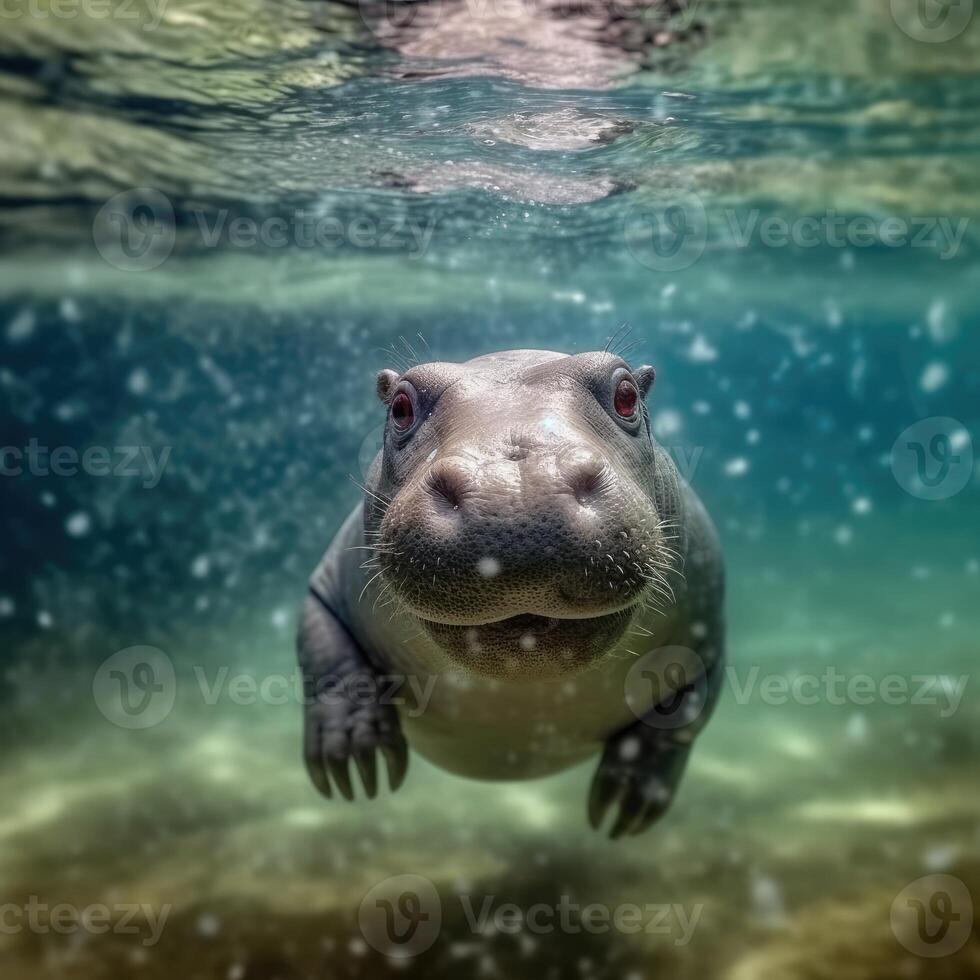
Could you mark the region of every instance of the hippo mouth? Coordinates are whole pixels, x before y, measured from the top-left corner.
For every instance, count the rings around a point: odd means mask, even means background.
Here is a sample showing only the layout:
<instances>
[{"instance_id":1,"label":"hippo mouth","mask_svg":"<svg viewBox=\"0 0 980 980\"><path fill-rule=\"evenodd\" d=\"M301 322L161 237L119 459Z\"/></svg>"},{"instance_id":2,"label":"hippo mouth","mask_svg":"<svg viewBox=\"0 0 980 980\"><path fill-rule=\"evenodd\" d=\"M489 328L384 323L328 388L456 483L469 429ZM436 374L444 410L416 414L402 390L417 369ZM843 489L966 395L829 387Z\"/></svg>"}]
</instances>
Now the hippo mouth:
<instances>
[{"instance_id":1,"label":"hippo mouth","mask_svg":"<svg viewBox=\"0 0 980 980\"><path fill-rule=\"evenodd\" d=\"M636 607L632 606L612 613L576 618L560 618L527 613L473 625L446 624L416 616L427 634L452 660L476 673L497 676L504 674L559 676L580 669L602 657L620 640L629 625Z\"/></svg>"}]
</instances>

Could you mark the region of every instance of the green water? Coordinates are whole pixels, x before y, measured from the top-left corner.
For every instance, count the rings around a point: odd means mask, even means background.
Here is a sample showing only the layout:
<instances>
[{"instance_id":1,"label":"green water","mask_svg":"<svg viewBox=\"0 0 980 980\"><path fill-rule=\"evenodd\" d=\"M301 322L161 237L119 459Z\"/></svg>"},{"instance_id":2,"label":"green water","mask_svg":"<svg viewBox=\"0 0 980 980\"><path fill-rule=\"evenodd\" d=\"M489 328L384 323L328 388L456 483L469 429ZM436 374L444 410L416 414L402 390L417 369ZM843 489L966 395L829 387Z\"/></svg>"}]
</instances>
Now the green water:
<instances>
[{"instance_id":1,"label":"green water","mask_svg":"<svg viewBox=\"0 0 980 980\"><path fill-rule=\"evenodd\" d=\"M974 455L980 417L980 19L940 41L910 2L703 3L629 19L622 6L588 8L586 20L555 4L416 5L416 12L325 3L137 4L108 16L9 0L0 33L0 402L3 418L0 677L0 977L7 978L366 978L402 976L891 980L980 976L980 939L970 928L980 896L977 658L980 511ZM383 421L372 378L410 352L450 361L509 347L593 350L629 323L632 361L657 365L651 422L719 525L728 565L729 666L718 711L699 740L672 811L644 837L611 843L587 827L585 801L594 761L548 780L494 784L458 779L413 756L403 789L356 805L320 798L300 762L301 708L289 693L296 611L309 573L351 507ZM361 904L374 886L396 875L422 876L437 894L442 926L427 950L400 960L376 949ZM104 662L134 645L160 649L173 667L174 704L150 727L123 728L104 713ZM561 908L640 909L643 927L582 928L580 912L550 930L492 924L501 906ZM23 927L30 901L110 910L111 927ZM933 945L911 934L906 886L933 875L919 898L947 889L956 920L934 913Z\"/></svg>"}]
</instances>

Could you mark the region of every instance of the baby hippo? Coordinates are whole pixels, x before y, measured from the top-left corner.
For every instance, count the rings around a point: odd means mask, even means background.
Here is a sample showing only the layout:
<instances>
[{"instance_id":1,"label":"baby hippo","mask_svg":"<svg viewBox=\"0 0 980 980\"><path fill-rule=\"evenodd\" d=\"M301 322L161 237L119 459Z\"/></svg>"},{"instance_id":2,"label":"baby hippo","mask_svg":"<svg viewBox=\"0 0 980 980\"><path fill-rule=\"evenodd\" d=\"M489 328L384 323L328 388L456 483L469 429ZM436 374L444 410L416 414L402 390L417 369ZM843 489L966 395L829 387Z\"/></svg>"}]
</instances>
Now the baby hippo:
<instances>
[{"instance_id":1,"label":"baby hippo","mask_svg":"<svg viewBox=\"0 0 980 980\"><path fill-rule=\"evenodd\" d=\"M320 792L352 799L351 761L370 799L377 795L376 753L384 757L392 790L404 781L409 743L431 762L454 773L479 779L512 780L551 774L602 752L587 801L593 827L613 808L610 837L640 833L668 810L696 735L707 721L718 695L724 654L722 559L715 531L701 503L652 436L647 402L656 374L649 365L634 369L610 351L569 355L548 351L515 349L458 363L434 362L378 373L377 391L388 412L383 447L369 470L364 500L342 525L311 579L297 642L306 685L305 762Z\"/></svg>"}]
</instances>

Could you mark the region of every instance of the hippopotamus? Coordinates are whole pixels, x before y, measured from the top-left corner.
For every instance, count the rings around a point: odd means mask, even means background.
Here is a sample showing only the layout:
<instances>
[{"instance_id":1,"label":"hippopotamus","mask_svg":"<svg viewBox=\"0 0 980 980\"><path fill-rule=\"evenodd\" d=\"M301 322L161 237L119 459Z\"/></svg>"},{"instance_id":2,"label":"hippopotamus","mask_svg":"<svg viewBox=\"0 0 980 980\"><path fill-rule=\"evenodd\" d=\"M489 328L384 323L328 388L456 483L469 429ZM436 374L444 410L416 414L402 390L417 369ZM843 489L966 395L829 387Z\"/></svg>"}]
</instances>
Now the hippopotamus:
<instances>
[{"instance_id":1,"label":"hippopotamus","mask_svg":"<svg viewBox=\"0 0 980 980\"><path fill-rule=\"evenodd\" d=\"M300 619L297 649L306 687L304 757L312 781L323 795L355 799L351 762L369 799L377 797L377 755L385 760L391 791L401 786L408 766L408 745L437 766L461 776L492 781L542 777L600 755L588 800L588 819L597 829L612 808L610 837L640 833L667 811L696 738L718 698L724 654L723 565L717 534L702 504L651 432L649 405L656 372L649 364L634 368L609 349L578 354L518 349L476 357L463 363L433 362L380 371L375 388L387 411L382 447L365 477L364 498L344 522L311 577Z\"/></svg>"}]
</instances>

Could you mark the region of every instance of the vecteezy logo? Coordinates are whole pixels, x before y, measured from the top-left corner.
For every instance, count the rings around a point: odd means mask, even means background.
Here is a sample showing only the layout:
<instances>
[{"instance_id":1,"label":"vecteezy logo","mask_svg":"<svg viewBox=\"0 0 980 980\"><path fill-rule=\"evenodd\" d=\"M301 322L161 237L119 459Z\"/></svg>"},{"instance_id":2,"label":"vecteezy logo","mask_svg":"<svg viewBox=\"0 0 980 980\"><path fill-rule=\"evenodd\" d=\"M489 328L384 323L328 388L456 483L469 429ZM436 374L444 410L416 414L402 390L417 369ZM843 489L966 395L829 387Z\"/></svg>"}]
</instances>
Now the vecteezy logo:
<instances>
[{"instance_id":1,"label":"vecteezy logo","mask_svg":"<svg viewBox=\"0 0 980 980\"><path fill-rule=\"evenodd\" d=\"M96 704L107 720L124 729L144 729L152 727L164 721L172 711L176 697L176 678L173 663L164 651L148 646L133 646L117 652L102 663L93 679L93 693Z\"/></svg>"},{"instance_id":2,"label":"vecteezy logo","mask_svg":"<svg viewBox=\"0 0 980 980\"><path fill-rule=\"evenodd\" d=\"M966 886L960 879L948 874L933 874L917 879L903 889L895 899L891 908L891 927L898 941L911 952L922 957L936 958L953 954L965 944L973 928L973 907L972 898Z\"/></svg>"},{"instance_id":3,"label":"vecteezy logo","mask_svg":"<svg viewBox=\"0 0 980 980\"><path fill-rule=\"evenodd\" d=\"M430 948L438 937L441 927L441 903L438 893L430 880L418 875L406 874L388 878L374 886L362 899L358 912L358 923L365 941L374 949L386 956L394 958L407 958L417 956Z\"/></svg>"},{"instance_id":4,"label":"vecteezy logo","mask_svg":"<svg viewBox=\"0 0 980 980\"><path fill-rule=\"evenodd\" d=\"M707 676L704 663L694 651L682 646L668 646L651 650L640 657L629 670L624 685L626 703L636 717L651 727L667 730L681 728L693 722L703 710L707 697Z\"/></svg>"},{"instance_id":5,"label":"vecteezy logo","mask_svg":"<svg viewBox=\"0 0 980 980\"><path fill-rule=\"evenodd\" d=\"M932 417L918 422L904 430L894 442L891 453L891 466L894 477L901 487L917 498L928 500L945 499L958 493L969 483L973 470L973 449L971 435L959 421L946 417Z\"/></svg>"},{"instance_id":6,"label":"vecteezy logo","mask_svg":"<svg viewBox=\"0 0 980 980\"><path fill-rule=\"evenodd\" d=\"M891 0L890 6L893 19L902 31L915 40L936 43L950 40L960 35L970 23L973 11L973 0Z\"/></svg>"},{"instance_id":7,"label":"vecteezy logo","mask_svg":"<svg viewBox=\"0 0 980 980\"><path fill-rule=\"evenodd\" d=\"M643 265L656 271L669 272L681 270L694 264L703 254L707 239L708 219L703 203L697 195L691 194L674 199L638 201L630 207L624 220L623 232L628 249L635 259Z\"/></svg>"},{"instance_id":8,"label":"vecteezy logo","mask_svg":"<svg viewBox=\"0 0 980 980\"><path fill-rule=\"evenodd\" d=\"M166 196L153 188L137 188L116 195L108 200L98 212L93 223L93 238L100 255L112 266L123 271L149 271L158 267L170 256L175 243L175 216L172 204Z\"/></svg>"}]
</instances>

